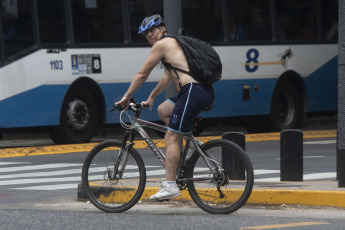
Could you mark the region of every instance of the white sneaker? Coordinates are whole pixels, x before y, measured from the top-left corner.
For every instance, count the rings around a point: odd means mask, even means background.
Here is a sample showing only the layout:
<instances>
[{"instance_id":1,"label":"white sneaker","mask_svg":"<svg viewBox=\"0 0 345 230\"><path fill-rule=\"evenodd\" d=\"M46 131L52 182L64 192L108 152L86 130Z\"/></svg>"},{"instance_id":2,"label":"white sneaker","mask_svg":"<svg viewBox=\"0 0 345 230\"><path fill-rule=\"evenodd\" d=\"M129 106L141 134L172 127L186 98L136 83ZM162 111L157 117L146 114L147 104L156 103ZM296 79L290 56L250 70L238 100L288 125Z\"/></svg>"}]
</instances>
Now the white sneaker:
<instances>
[{"instance_id":1,"label":"white sneaker","mask_svg":"<svg viewBox=\"0 0 345 230\"><path fill-rule=\"evenodd\" d=\"M187 152L186 160L188 160L193 154L196 150L196 148L194 144L194 143L191 142L189 148ZM200 140L196 139L196 140L200 146L201 145L203 144Z\"/></svg>"},{"instance_id":2,"label":"white sneaker","mask_svg":"<svg viewBox=\"0 0 345 230\"><path fill-rule=\"evenodd\" d=\"M155 194L150 197L150 200L162 200L174 198L179 197L181 194L177 186L168 188L165 183L164 181L163 183L162 181L160 190Z\"/></svg>"}]
</instances>

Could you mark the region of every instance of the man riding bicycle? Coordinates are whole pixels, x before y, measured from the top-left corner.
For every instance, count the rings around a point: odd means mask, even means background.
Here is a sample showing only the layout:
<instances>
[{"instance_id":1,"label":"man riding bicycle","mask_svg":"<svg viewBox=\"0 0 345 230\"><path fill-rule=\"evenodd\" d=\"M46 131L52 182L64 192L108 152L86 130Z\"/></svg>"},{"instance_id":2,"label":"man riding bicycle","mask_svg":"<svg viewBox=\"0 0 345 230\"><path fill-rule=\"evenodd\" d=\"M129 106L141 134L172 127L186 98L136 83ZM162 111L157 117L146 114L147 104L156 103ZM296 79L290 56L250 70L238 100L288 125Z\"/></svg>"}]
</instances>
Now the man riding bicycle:
<instances>
[{"instance_id":1,"label":"man riding bicycle","mask_svg":"<svg viewBox=\"0 0 345 230\"><path fill-rule=\"evenodd\" d=\"M165 73L149 96L147 100L142 102L152 110L155 98L168 87L172 81L178 93L179 94L168 99L158 106L158 112L159 116L168 126L168 130L165 136L166 150L166 173L165 180L161 185L161 189L154 195L149 198L153 200L163 200L177 197L181 195L176 183L176 179L177 169L181 154L180 145L184 134L192 132L195 120L197 116L202 110L213 102L214 98L214 93L212 85L202 84L186 73L181 72L177 74L177 72L167 69ZM167 33L162 17L157 14L145 18L142 22L139 28L139 34L143 34L152 47L149 56L144 65L135 76L123 98L115 104L128 107L131 97L147 79L153 68L161 61L165 67L170 65L189 72L188 64L182 49L174 37L164 37Z\"/></svg>"}]
</instances>

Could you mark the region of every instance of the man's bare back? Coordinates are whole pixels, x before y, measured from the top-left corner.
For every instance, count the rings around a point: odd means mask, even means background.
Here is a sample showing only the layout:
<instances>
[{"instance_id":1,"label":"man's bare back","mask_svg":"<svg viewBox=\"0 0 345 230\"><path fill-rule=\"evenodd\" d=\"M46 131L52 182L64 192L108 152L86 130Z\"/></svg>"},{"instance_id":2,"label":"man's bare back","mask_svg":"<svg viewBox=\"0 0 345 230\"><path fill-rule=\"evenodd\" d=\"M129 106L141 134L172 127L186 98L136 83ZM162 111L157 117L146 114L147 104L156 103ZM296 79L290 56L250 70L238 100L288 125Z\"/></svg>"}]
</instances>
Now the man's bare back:
<instances>
[{"instance_id":1,"label":"man's bare back","mask_svg":"<svg viewBox=\"0 0 345 230\"><path fill-rule=\"evenodd\" d=\"M165 54L161 61L163 61L170 64L175 67L188 71L189 71L188 64L185 56L182 49L178 43L175 38L167 37L165 38L160 40L156 42L160 45L164 46L166 50ZM175 87L179 92L179 88L181 85L181 87L191 82L197 82L195 79L185 73L179 72L177 77L175 72L174 71L170 71L171 76L172 76Z\"/></svg>"}]
</instances>

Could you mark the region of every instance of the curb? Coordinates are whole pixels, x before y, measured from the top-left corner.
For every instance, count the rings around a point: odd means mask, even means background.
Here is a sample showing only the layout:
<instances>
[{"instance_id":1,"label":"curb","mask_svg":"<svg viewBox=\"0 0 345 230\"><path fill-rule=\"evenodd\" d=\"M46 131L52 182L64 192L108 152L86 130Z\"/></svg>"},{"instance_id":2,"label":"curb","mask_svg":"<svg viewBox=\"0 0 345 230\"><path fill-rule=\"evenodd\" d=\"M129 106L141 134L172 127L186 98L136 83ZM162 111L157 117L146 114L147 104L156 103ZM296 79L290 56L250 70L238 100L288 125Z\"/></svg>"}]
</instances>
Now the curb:
<instances>
[{"instance_id":1,"label":"curb","mask_svg":"<svg viewBox=\"0 0 345 230\"><path fill-rule=\"evenodd\" d=\"M299 190L277 189L253 189L252 193L247 202L249 204L275 205L298 205L321 206L325 206L341 208L345 208L345 191L331 191L309 190Z\"/></svg>"},{"instance_id":2,"label":"curb","mask_svg":"<svg viewBox=\"0 0 345 230\"><path fill-rule=\"evenodd\" d=\"M259 205L296 205L319 206L324 206L340 208L345 208L345 191L331 191L309 190L276 189L253 189L251 195L246 203L246 204ZM146 187L140 199L141 200L149 199L150 196L158 192L159 187ZM193 201L189 194L188 190L181 190L181 196L173 199L176 201ZM81 183L78 186L78 199L83 200L87 197L83 194Z\"/></svg>"}]
</instances>

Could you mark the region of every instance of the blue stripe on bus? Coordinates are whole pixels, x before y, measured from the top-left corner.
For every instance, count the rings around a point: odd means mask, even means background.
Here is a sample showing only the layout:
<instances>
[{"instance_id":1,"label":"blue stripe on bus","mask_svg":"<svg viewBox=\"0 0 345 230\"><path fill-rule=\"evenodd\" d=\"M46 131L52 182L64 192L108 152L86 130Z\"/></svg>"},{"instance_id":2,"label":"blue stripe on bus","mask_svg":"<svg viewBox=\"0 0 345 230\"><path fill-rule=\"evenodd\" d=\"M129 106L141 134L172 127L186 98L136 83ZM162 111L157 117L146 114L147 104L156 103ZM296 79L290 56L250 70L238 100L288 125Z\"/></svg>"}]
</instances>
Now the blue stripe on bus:
<instances>
[{"instance_id":1,"label":"blue stripe on bus","mask_svg":"<svg viewBox=\"0 0 345 230\"><path fill-rule=\"evenodd\" d=\"M60 110L64 96L66 93L69 86L67 85L45 85L27 91L4 100L0 101L0 127L3 128L31 127L38 126L42 126L57 125L59 120Z\"/></svg>"},{"instance_id":2,"label":"blue stripe on bus","mask_svg":"<svg viewBox=\"0 0 345 230\"><path fill-rule=\"evenodd\" d=\"M332 111L336 111L338 107L338 55L322 66L316 71L312 73L306 78L304 79L306 87L307 97L307 104L306 106L307 112Z\"/></svg>"},{"instance_id":3,"label":"blue stripe on bus","mask_svg":"<svg viewBox=\"0 0 345 230\"><path fill-rule=\"evenodd\" d=\"M213 85L215 90L215 100L211 111L202 113L201 115L206 118L209 117L219 117L236 116L257 115L268 114L270 110L270 105L265 98L271 98L272 96L274 87L278 79L247 79L245 80L224 80L217 82ZM249 87L249 100L243 100L243 91ZM257 90L255 90L255 86L258 86Z\"/></svg>"},{"instance_id":4,"label":"blue stripe on bus","mask_svg":"<svg viewBox=\"0 0 345 230\"><path fill-rule=\"evenodd\" d=\"M44 85L39 87L38 87L16 95L1 101L0 102L0 128L11 128L28 127L45 126L58 125L61 107L66 93L70 85ZM104 93L106 108L106 124L119 123L119 117L116 112L110 113L109 111L113 108L112 105L117 101L121 99L129 86L129 83L115 83L111 84L101 84L100 87ZM156 98L154 107L152 113L147 109L142 114L142 118L153 121L154 120L159 120L157 109L158 105L164 101L164 93ZM137 101L138 102L145 101L157 83L151 83L149 82L140 89L134 95Z\"/></svg>"}]
</instances>

